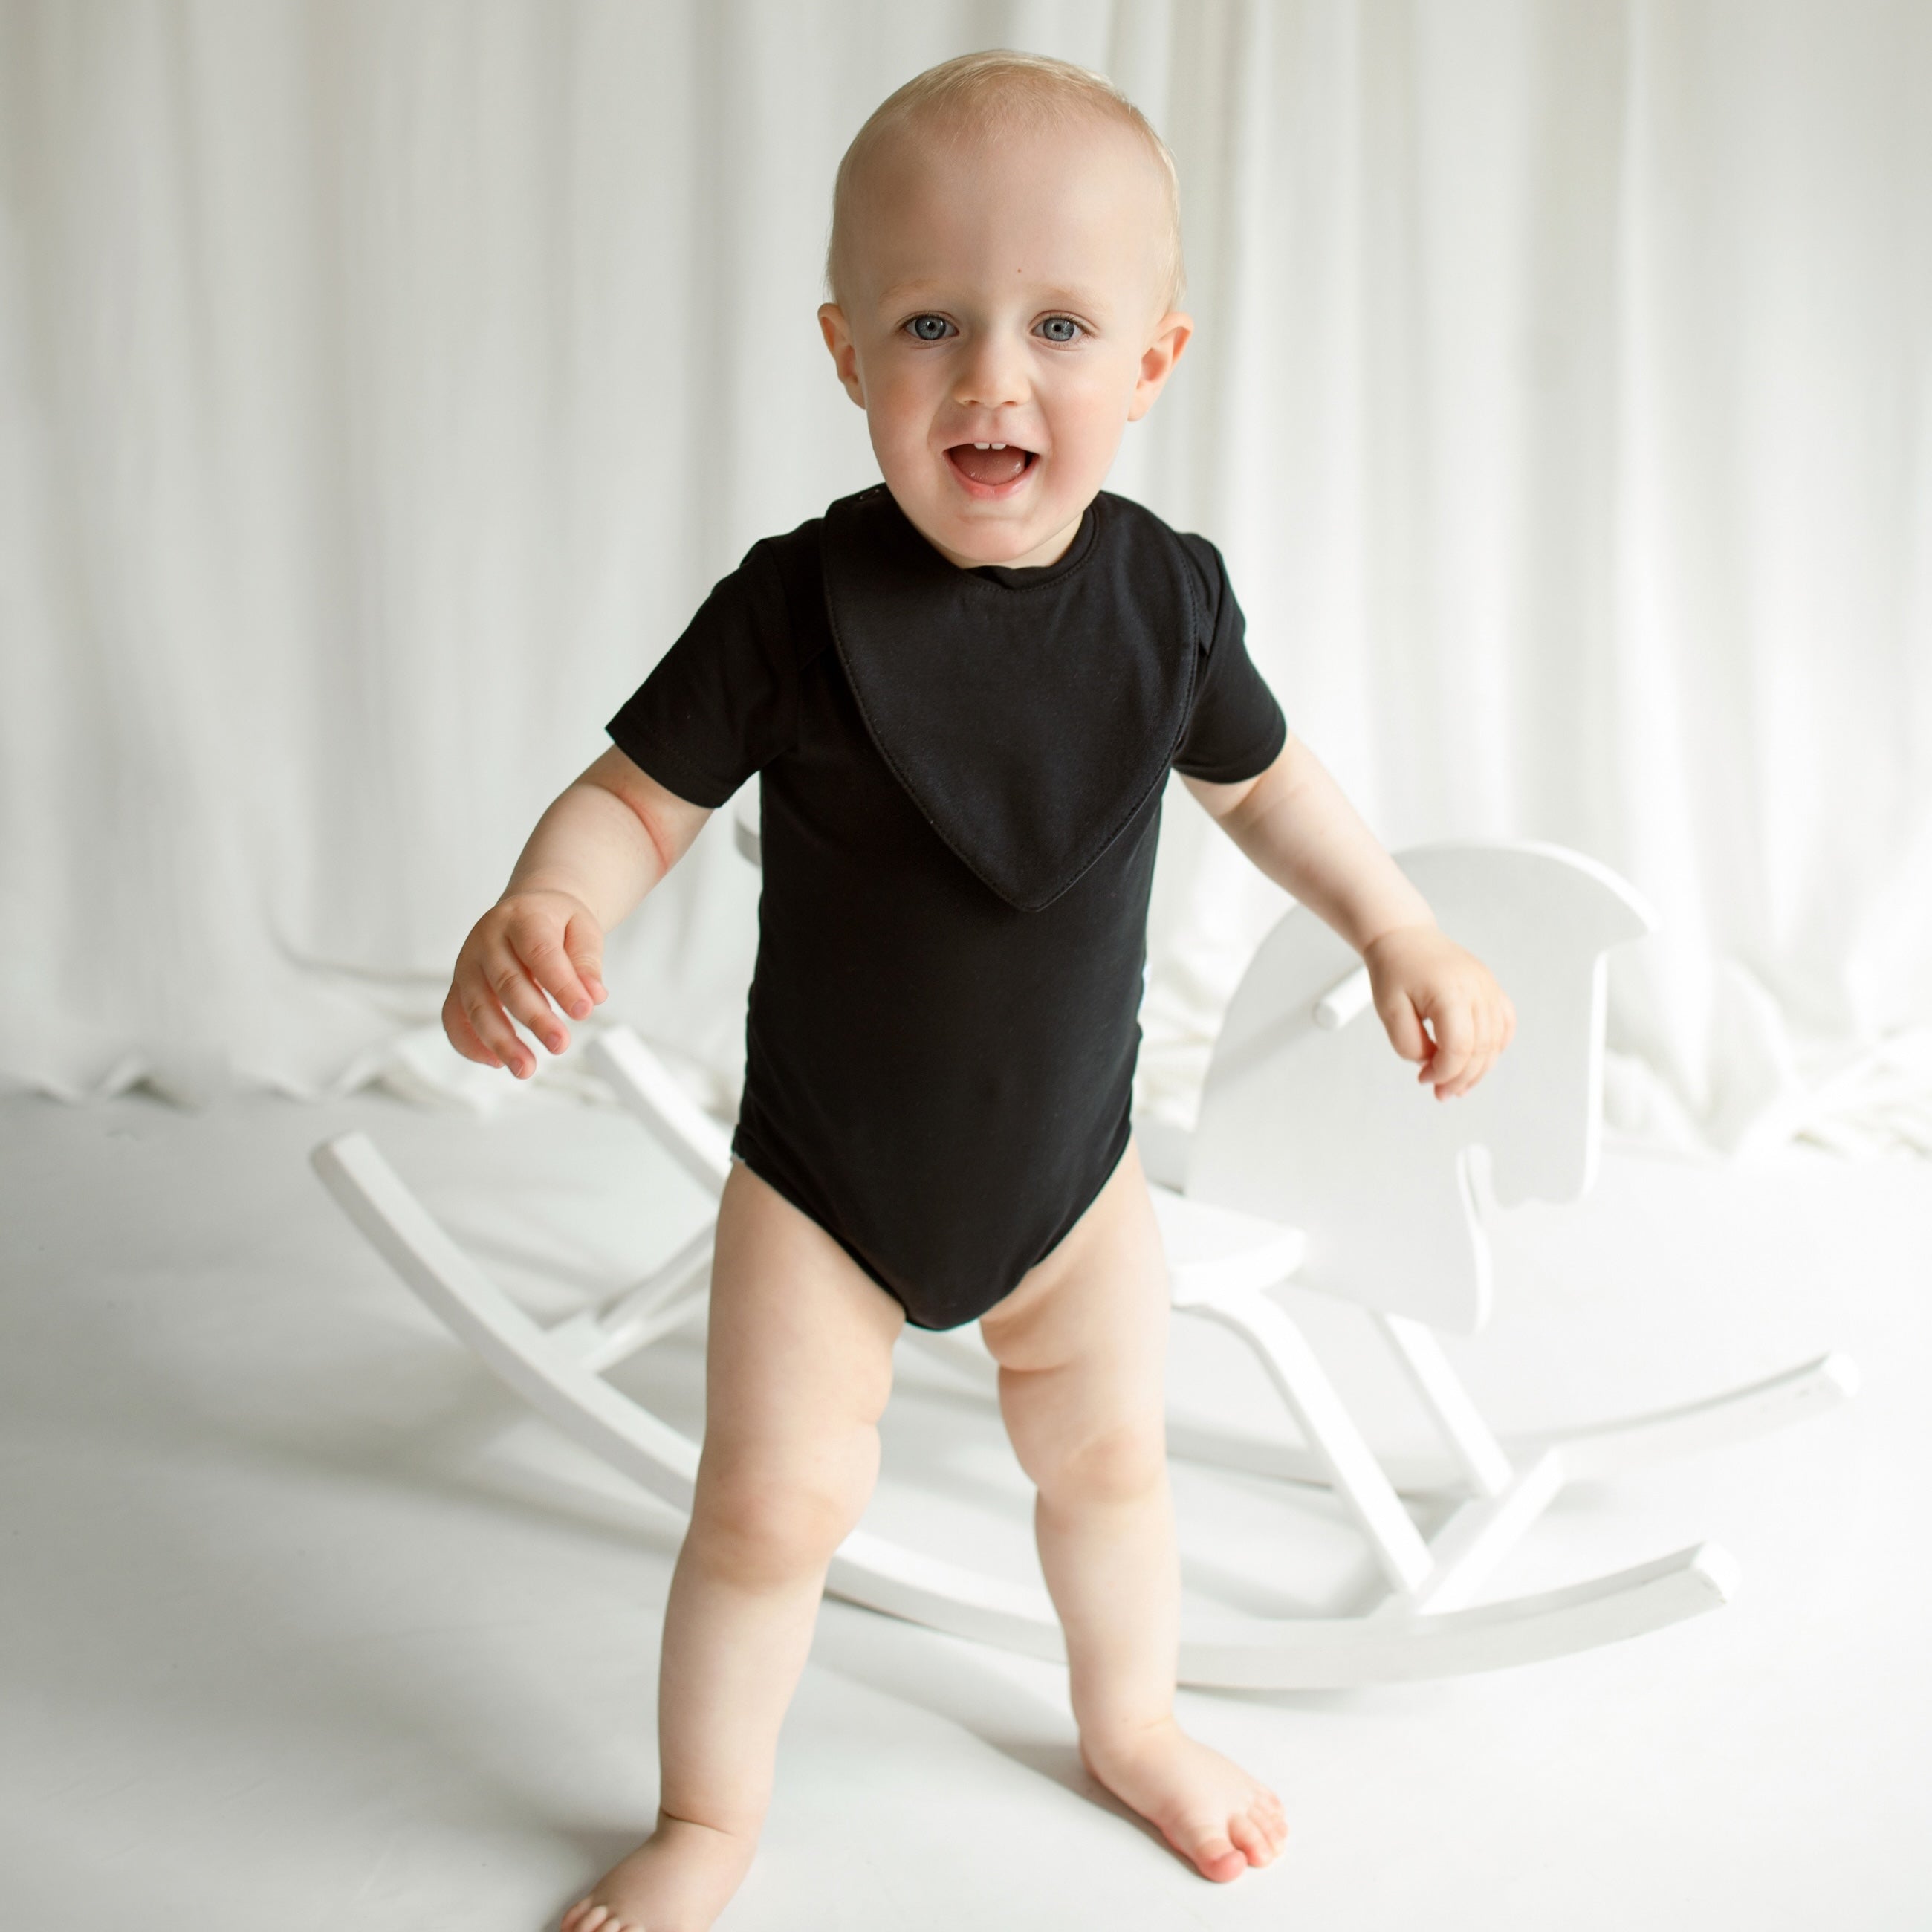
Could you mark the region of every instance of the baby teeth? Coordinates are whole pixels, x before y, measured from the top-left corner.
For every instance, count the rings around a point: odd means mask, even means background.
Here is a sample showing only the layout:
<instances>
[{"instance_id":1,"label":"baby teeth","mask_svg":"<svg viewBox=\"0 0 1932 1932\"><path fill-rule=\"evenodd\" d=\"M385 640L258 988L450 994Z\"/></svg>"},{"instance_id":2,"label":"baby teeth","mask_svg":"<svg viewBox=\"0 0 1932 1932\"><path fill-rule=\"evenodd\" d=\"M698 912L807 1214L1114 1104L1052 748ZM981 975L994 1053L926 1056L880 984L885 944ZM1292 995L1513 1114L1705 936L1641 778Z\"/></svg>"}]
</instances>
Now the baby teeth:
<instances>
[{"instance_id":1,"label":"baby teeth","mask_svg":"<svg viewBox=\"0 0 1932 1932\"><path fill-rule=\"evenodd\" d=\"M1009 446L1004 442L975 442L973 446L979 449L987 449L1003 450Z\"/></svg>"}]
</instances>

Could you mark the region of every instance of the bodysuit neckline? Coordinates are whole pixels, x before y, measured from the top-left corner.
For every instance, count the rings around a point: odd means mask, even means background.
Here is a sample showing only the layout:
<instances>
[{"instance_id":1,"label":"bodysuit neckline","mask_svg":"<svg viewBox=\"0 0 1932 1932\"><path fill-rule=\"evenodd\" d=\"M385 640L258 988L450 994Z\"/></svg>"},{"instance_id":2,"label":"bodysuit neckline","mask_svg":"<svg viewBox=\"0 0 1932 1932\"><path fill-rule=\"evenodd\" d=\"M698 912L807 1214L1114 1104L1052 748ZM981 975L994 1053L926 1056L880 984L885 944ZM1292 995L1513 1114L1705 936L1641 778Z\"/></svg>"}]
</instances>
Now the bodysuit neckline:
<instances>
[{"instance_id":1,"label":"bodysuit neckline","mask_svg":"<svg viewBox=\"0 0 1932 1932\"><path fill-rule=\"evenodd\" d=\"M1180 546L1162 542L1152 514L1124 498L1096 498L1064 556L1043 567L959 568L929 544L881 485L830 506L820 530L826 612L842 668L874 746L907 794L958 860L986 886L1019 911L1051 904L1084 875L1162 784L1190 713L1198 647L1206 642L1201 587Z\"/></svg>"},{"instance_id":2,"label":"bodysuit neckline","mask_svg":"<svg viewBox=\"0 0 1932 1932\"><path fill-rule=\"evenodd\" d=\"M970 567L962 574L1007 590L1024 590L1054 580L1080 567L1092 554L1102 511L1101 499L1098 496L1084 511L1079 526L1061 556L1046 565L1019 567L992 564Z\"/></svg>"}]
</instances>

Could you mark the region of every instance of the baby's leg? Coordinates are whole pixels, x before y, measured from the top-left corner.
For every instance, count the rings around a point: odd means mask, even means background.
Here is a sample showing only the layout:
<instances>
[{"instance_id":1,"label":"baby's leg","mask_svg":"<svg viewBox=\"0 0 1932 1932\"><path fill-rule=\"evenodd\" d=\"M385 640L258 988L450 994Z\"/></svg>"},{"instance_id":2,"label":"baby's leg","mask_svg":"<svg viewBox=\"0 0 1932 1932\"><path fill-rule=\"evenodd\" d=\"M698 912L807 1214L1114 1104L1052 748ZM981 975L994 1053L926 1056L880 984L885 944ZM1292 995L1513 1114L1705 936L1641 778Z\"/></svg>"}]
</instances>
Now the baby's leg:
<instances>
[{"instance_id":1,"label":"baby's leg","mask_svg":"<svg viewBox=\"0 0 1932 1932\"><path fill-rule=\"evenodd\" d=\"M734 1166L721 1202L709 1318L706 1424L691 1523L679 1558L665 1612L659 1693L660 1807L657 1830L565 1916L562 1932L703 1932L722 1910L748 1866L770 1792L777 1735L807 1654L829 1559L861 1515L878 1473L878 1423L890 1393L892 1348L904 1315L824 1232L746 1168Z\"/></svg>"},{"instance_id":2,"label":"baby's leg","mask_svg":"<svg viewBox=\"0 0 1932 1932\"><path fill-rule=\"evenodd\" d=\"M1000 1403L1017 1455L1037 1486L1036 1532L1042 1568L1066 1636L1072 1704L1086 1764L1099 1781L1153 1823L1209 1878L1223 1882L1274 1858L1286 1832L1276 1796L1232 1762L1181 1733L1172 1714L1178 1639L1179 1574L1165 1448L1164 1368L1169 1298L1159 1233L1136 1150L1131 1145L1114 1174L1074 1230L982 1323L982 1336L1000 1365Z\"/></svg>"}]
</instances>

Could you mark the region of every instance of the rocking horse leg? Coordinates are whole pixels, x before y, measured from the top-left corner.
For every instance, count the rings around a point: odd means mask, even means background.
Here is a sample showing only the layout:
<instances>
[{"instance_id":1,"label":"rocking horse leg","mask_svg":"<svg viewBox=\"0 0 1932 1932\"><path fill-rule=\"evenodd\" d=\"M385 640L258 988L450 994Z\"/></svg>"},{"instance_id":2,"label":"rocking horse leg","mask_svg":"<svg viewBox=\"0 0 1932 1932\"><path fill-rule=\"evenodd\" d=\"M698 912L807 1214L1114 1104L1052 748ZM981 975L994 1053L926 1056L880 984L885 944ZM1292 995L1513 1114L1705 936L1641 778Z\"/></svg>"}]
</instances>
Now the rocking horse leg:
<instances>
[{"instance_id":1,"label":"rocking horse leg","mask_svg":"<svg viewBox=\"0 0 1932 1932\"><path fill-rule=\"evenodd\" d=\"M1480 1414L1430 1328L1413 1319L1372 1310L1371 1319L1397 1356L1438 1432L1465 1473L1475 1496L1498 1496L1510 1485L1514 1473L1508 1458Z\"/></svg>"},{"instance_id":2,"label":"rocking horse leg","mask_svg":"<svg viewBox=\"0 0 1932 1932\"><path fill-rule=\"evenodd\" d=\"M348 1216L435 1315L503 1379L565 1432L680 1511L688 1510L698 1460L697 1447L551 1342L548 1333L509 1299L461 1252L400 1180L366 1135L358 1131L317 1146L310 1159L319 1175Z\"/></svg>"},{"instance_id":3,"label":"rocking horse leg","mask_svg":"<svg viewBox=\"0 0 1932 1932\"><path fill-rule=\"evenodd\" d=\"M1434 1565L1430 1550L1298 1327L1280 1305L1261 1292L1232 1293L1177 1305L1229 1328L1248 1342L1284 1400L1305 1440L1323 1460L1330 1480L1366 1534L1392 1588L1405 1596L1423 1582Z\"/></svg>"}]
</instances>

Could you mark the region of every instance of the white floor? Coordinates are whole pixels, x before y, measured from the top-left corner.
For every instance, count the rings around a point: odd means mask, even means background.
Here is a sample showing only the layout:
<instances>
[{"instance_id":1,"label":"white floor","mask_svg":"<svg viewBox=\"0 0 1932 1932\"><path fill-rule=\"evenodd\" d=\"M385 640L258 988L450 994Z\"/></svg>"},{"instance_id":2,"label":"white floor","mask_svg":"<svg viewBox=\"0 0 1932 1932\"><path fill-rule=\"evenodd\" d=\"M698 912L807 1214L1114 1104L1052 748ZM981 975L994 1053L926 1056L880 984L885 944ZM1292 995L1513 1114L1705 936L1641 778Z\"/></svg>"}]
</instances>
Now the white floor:
<instances>
[{"instance_id":1,"label":"white floor","mask_svg":"<svg viewBox=\"0 0 1932 1932\"><path fill-rule=\"evenodd\" d=\"M369 1098L320 1108L262 1100L194 1117L140 1099L80 1109L16 1100L0 1110L0 1927L137 1926L160 1932L538 1932L650 1819L655 1633L679 1524L531 1418L431 1322L328 1204L303 1156L325 1135L363 1125L490 1268L549 1312L644 1265L693 1225L699 1200L614 1112L535 1100L488 1124ZM1454 1352L1499 1427L1528 1427L1691 1397L1836 1346L1864 1371L1859 1400L1799 1429L1665 1472L1568 1495L1496 1588L1538 1588L1712 1538L1743 1564L1739 1600L1717 1616L1588 1656L1443 1684L1348 1694L1184 1696L1186 1721L1278 1782L1295 1833L1280 1865L1220 1889L1198 1881L1082 1778L1058 1672L831 1604L787 1732L767 1843L725 1932L1295 1928L1525 1932L1932 1928L1932 1702L1926 1499L1932 1464L1932 1163L1853 1164L1796 1153L1746 1173L1612 1152L1588 1202L1514 1216L1499 1250L1499 1315L1484 1337ZM990 1418L908 1366L890 1418L881 1521L994 1563L1027 1565L1024 1490ZM1264 1611L1350 1587L1352 1546L1310 1499L1182 1467L1177 1482L1193 1586ZM1244 1408L1262 1394L1210 1330L1177 1336L1176 1392ZM1316 1324L1392 1442L1414 1426L1343 1318ZM661 1407L698 1425L701 1342L691 1337L634 1367Z\"/></svg>"}]
</instances>

